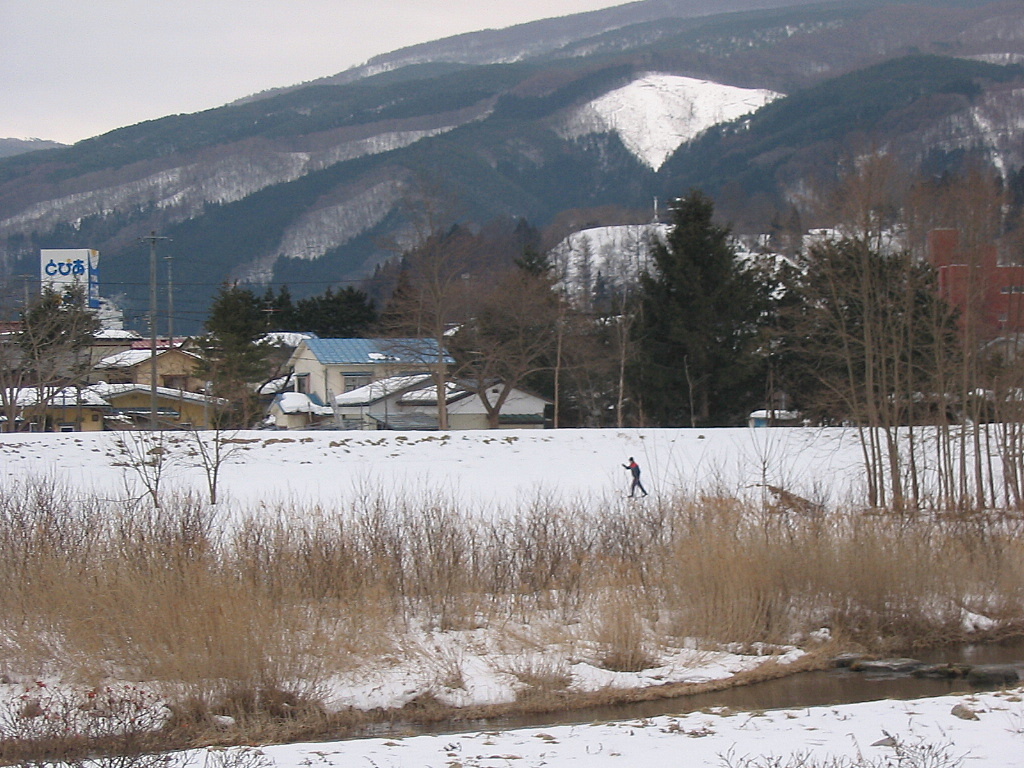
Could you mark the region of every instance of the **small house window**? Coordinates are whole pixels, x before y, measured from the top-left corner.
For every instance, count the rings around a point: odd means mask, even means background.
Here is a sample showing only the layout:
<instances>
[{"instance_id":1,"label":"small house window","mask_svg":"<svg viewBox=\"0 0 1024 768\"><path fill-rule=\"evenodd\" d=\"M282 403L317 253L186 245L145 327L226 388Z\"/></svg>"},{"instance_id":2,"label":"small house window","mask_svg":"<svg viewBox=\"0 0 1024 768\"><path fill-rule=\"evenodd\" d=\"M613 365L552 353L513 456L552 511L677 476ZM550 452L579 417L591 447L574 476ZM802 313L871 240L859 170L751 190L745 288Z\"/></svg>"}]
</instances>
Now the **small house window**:
<instances>
[{"instance_id":1,"label":"small house window","mask_svg":"<svg viewBox=\"0 0 1024 768\"><path fill-rule=\"evenodd\" d=\"M353 390L367 385L372 382L372 377L369 375L353 375L349 374L344 376L344 384L345 392L349 392Z\"/></svg>"}]
</instances>

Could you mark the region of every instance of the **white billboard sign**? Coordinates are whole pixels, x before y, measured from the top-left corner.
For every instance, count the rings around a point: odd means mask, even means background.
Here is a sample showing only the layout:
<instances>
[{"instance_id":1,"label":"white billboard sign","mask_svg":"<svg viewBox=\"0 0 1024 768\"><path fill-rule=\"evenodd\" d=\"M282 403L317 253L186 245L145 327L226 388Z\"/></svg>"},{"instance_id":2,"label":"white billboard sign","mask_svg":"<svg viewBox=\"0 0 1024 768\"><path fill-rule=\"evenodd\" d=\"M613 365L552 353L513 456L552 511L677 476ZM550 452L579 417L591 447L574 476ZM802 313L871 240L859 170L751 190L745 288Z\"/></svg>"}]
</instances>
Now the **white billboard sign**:
<instances>
[{"instance_id":1,"label":"white billboard sign","mask_svg":"<svg viewBox=\"0 0 1024 768\"><path fill-rule=\"evenodd\" d=\"M40 253L40 278L41 290L48 288L60 292L77 285L85 291L89 307L96 308L100 305L99 286L99 270L98 266L99 252L93 249L42 249Z\"/></svg>"}]
</instances>

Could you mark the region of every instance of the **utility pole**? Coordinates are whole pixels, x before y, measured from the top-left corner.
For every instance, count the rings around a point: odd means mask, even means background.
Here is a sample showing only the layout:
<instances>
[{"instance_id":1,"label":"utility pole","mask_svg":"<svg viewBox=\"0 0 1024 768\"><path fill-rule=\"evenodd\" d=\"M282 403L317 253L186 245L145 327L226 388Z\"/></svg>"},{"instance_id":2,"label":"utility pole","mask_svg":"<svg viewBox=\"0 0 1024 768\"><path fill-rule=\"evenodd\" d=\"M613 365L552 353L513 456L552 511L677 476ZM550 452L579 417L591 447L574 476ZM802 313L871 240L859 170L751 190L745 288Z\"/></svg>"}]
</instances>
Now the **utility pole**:
<instances>
[{"instance_id":1,"label":"utility pole","mask_svg":"<svg viewBox=\"0 0 1024 768\"><path fill-rule=\"evenodd\" d=\"M168 314L167 327L168 337L170 346L173 346L174 336L174 316L173 289L172 256L169 255L164 258L167 263L167 310Z\"/></svg>"},{"instance_id":2,"label":"utility pole","mask_svg":"<svg viewBox=\"0 0 1024 768\"><path fill-rule=\"evenodd\" d=\"M150 428L155 431L157 427L157 339L156 318L157 274L156 243L160 240L170 240L166 237L157 236L155 230L148 236L139 239L143 241L148 241L150 248L150 294L149 321L151 348L150 360L151 392L150 417Z\"/></svg>"}]
</instances>

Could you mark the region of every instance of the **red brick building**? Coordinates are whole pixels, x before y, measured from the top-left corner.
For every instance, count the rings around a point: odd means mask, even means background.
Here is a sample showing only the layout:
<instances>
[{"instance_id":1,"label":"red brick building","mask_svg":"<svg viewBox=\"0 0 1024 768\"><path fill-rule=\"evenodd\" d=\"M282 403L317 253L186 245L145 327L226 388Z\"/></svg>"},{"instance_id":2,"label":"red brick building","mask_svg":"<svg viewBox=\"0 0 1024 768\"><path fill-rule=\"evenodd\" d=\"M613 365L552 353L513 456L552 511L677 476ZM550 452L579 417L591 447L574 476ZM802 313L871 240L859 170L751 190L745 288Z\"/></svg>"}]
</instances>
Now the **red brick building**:
<instances>
[{"instance_id":1,"label":"red brick building","mask_svg":"<svg viewBox=\"0 0 1024 768\"><path fill-rule=\"evenodd\" d=\"M928 234L928 259L938 272L938 291L947 301L961 310L962 316L973 310L980 323L979 334L986 339L1024 331L1024 266L999 264L997 247L993 244L987 245L969 254L960 249L959 231L954 229L935 229Z\"/></svg>"}]
</instances>

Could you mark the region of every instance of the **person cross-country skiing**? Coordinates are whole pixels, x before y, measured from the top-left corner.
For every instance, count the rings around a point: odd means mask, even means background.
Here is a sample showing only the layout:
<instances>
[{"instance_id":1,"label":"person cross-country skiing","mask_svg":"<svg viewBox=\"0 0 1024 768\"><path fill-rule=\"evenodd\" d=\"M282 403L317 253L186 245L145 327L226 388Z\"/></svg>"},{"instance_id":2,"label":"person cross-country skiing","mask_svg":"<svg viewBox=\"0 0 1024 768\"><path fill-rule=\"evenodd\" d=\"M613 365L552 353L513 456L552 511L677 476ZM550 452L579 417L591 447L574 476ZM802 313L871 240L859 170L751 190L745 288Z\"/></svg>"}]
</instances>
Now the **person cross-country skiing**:
<instances>
[{"instance_id":1,"label":"person cross-country skiing","mask_svg":"<svg viewBox=\"0 0 1024 768\"><path fill-rule=\"evenodd\" d=\"M629 496L633 497L635 492L638 487L644 496L648 495L640 480L641 472L640 466L636 463L633 457L629 457L629 463L622 466L629 470L632 476L632 483Z\"/></svg>"}]
</instances>

